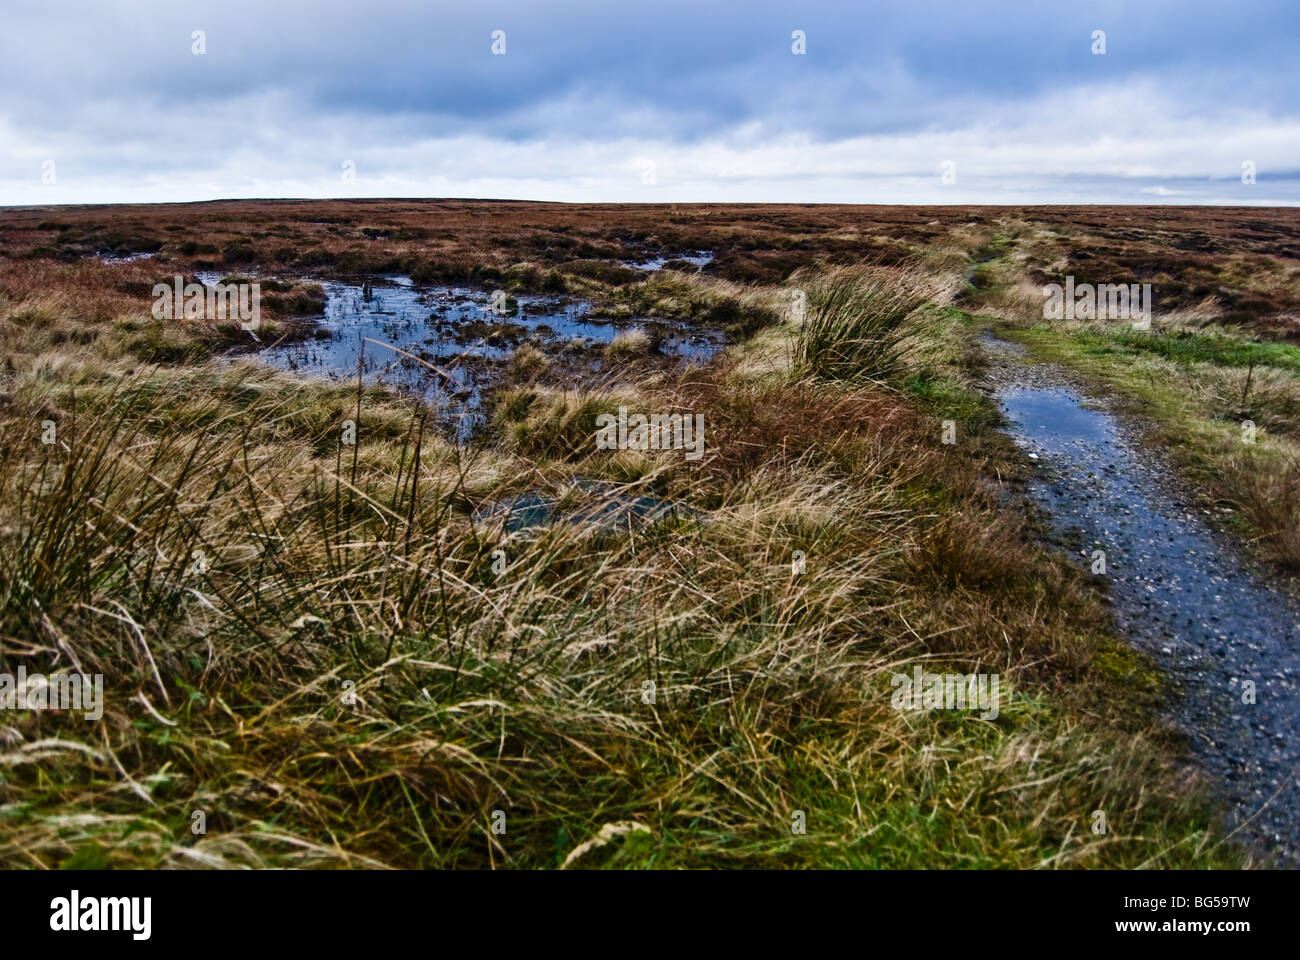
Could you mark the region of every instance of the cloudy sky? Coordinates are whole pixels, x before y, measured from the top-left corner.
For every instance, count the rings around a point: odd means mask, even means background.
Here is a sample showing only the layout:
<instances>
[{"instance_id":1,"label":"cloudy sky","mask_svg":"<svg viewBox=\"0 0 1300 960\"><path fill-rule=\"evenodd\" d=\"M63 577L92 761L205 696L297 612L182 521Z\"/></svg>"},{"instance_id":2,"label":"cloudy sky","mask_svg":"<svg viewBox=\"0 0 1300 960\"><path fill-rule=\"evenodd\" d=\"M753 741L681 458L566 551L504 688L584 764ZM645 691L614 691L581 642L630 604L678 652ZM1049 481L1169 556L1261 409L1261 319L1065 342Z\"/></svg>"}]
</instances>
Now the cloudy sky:
<instances>
[{"instance_id":1,"label":"cloudy sky","mask_svg":"<svg viewBox=\"0 0 1300 960\"><path fill-rule=\"evenodd\" d=\"M0 204L202 200L233 197L455 196L585 201L788 201L902 203L1300 203L1300 4L1293 0L1075 2L997 0L713 3L654 0L391 2L387 0L223 0L219 2L73 2L8 4L0 37ZM1255 183L1242 183L1244 163L1254 164Z\"/></svg>"}]
</instances>

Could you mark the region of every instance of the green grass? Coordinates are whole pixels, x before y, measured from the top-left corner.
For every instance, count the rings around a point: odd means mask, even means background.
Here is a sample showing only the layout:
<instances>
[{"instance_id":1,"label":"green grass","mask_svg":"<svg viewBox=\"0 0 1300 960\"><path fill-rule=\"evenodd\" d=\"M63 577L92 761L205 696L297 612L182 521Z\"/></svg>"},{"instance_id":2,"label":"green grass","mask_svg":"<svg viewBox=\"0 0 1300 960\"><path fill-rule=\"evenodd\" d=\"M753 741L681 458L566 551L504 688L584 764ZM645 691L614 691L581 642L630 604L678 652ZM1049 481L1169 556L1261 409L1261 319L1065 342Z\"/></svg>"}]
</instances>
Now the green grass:
<instances>
[{"instance_id":1,"label":"green grass","mask_svg":"<svg viewBox=\"0 0 1300 960\"><path fill-rule=\"evenodd\" d=\"M1195 333L1188 331L1166 332L1143 332L1124 328L1108 333L1079 333L1074 336L1080 346L1097 355L1149 353L1186 365L1206 363L1230 367L1269 366L1300 375L1300 347L1285 343L1253 341L1225 333Z\"/></svg>"}]
</instances>

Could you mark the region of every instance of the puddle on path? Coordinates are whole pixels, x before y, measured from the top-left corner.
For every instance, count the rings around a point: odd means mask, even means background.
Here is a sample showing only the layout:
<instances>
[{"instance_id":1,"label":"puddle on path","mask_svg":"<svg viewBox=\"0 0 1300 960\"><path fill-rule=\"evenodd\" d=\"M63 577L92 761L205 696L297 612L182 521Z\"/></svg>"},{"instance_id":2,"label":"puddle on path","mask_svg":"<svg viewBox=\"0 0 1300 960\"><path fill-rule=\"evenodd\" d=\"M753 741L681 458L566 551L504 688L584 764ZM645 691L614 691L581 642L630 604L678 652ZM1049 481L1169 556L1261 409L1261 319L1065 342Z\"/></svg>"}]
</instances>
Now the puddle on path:
<instances>
[{"instance_id":1,"label":"puddle on path","mask_svg":"<svg viewBox=\"0 0 1300 960\"><path fill-rule=\"evenodd\" d=\"M1085 569L1092 569L1095 550L1103 550L1111 598L1121 630L1135 646L1151 655L1172 678L1179 694L1171 708L1174 721L1188 733L1198 759L1215 778L1229 806L1229 829L1245 823L1238 836L1285 866L1300 867L1300 701L1296 697L1300 665L1300 606L1269 586L1224 535L1212 529L1202 516L1185 509L1171 491L1168 473L1156 456L1133 443L1114 414L1094 407L1078 391L1038 369L1007 361L998 372L997 394L1008 420L1006 429L1017 445L1040 461L1042 473L1030 486L1033 497L1049 512L1058 535L1072 546ZM1243 703L1244 681L1255 682L1255 704Z\"/></svg>"}]
</instances>

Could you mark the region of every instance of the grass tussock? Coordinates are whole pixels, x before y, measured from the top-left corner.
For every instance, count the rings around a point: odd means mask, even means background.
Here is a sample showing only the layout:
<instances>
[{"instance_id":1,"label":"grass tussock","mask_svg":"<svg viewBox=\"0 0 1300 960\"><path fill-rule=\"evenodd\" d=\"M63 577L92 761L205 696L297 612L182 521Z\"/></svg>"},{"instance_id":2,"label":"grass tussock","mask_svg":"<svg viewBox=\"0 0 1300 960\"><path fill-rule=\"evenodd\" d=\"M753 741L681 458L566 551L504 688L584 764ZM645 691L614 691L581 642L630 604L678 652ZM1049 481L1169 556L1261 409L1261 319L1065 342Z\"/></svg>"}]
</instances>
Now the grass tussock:
<instances>
[{"instance_id":1,"label":"grass tussock","mask_svg":"<svg viewBox=\"0 0 1300 960\"><path fill-rule=\"evenodd\" d=\"M549 357L541 350L530 343L524 343L515 349L509 361L508 370L510 376L519 380L532 380L547 370L551 364Z\"/></svg>"},{"instance_id":2,"label":"grass tussock","mask_svg":"<svg viewBox=\"0 0 1300 960\"><path fill-rule=\"evenodd\" d=\"M806 300L806 310L794 336L794 366L810 375L830 379L863 379L883 382L919 365L932 350L938 326L934 312L927 309L941 291L928 275L855 265L797 277L793 281Z\"/></svg>"},{"instance_id":3,"label":"grass tussock","mask_svg":"<svg viewBox=\"0 0 1300 960\"><path fill-rule=\"evenodd\" d=\"M605 348L606 355L613 360L629 359L646 356L655 348L651 336L643 329L637 328L630 330L620 331Z\"/></svg>"}]
</instances>

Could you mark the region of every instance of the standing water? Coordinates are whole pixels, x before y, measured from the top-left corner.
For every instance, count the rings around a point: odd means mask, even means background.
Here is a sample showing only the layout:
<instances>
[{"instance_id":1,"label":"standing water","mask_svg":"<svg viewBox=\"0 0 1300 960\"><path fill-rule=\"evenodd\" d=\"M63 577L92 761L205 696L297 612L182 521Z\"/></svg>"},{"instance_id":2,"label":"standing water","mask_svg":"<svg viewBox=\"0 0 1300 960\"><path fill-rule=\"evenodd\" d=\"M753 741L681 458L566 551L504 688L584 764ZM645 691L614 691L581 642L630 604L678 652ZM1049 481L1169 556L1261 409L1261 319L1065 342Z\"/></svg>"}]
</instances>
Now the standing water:
<instances>
[{"instance_id":1,"label":"standing water","mask_svg":"<svg viewBox=\"0 0 1300 960\"><path fill-rule=\"evenodd\" d=\"M687 362L704 362L725 344L722 333L651 321L613 323L594 317L589 302L567 297L524 295L505 297L466 287L416 287L407 277L386 277L370 286L328 281L321 283L328 301L310 339L268 344L257 352L261 360L280 369L312 373L340 380L355 379L359 371L366 383L380 382L418 393L456 421L462 440L483 420L483 391L498 381L518 345L528 341L553 358L564 372L600 371L607 363L601 348L626 329L653 325L658 335L658 353ZM206 285L220 281L219 274L203 273L197 276Z\"/></svg>"}]
</instances>

